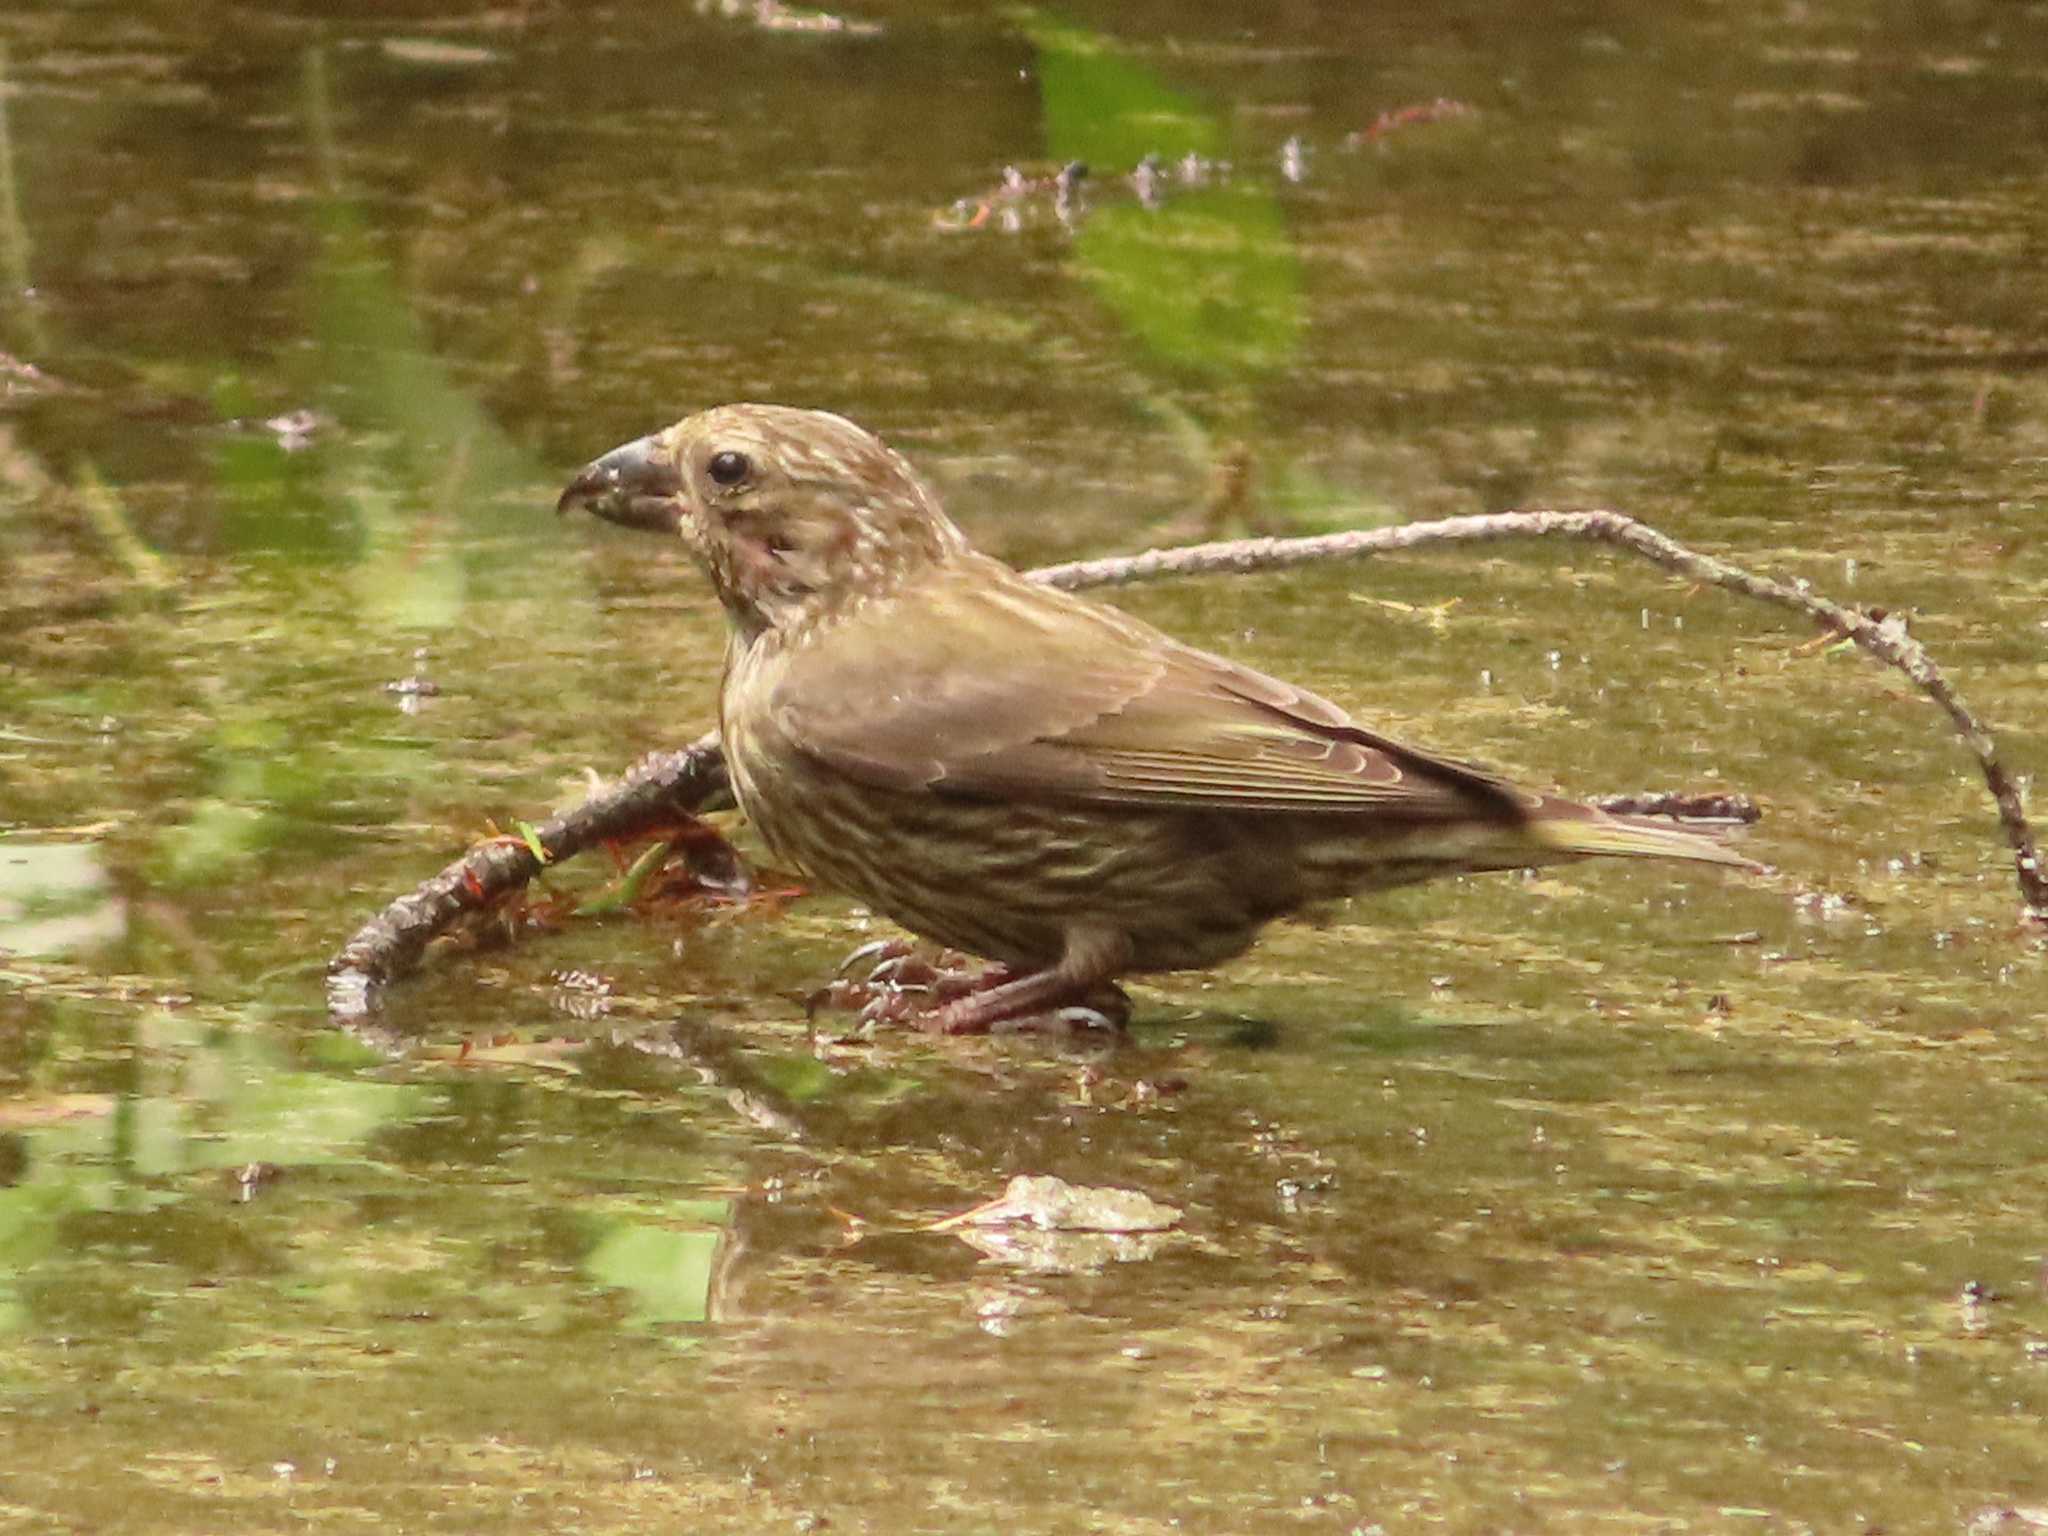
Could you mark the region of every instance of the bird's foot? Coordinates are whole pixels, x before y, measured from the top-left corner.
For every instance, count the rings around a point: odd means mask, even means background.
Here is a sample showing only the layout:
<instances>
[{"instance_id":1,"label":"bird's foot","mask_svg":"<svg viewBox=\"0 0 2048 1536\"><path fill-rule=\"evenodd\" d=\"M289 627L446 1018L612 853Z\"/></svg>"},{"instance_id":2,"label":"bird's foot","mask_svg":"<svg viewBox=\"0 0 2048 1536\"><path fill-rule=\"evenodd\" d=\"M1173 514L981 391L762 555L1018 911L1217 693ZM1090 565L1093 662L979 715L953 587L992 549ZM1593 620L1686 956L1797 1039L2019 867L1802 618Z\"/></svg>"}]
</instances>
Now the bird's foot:
<instances>
[{"instance_id":1,"label":"bird's foot","mask_svg":"<svg viewBox=\"0 0 2048 1536\"><path fill-rule=\"evenodd\" d=\"M1092 1030L1121 1031L1133 1012L1130 998L1121 988L1108 981L1077 987L1049 972L1019 974L999 966L986 973L977 987L944 1003L917 1021L926 1029L943 1034L1012 1033L1079 1033Z\"/></svg>"},{"instance_id":2,"label":"bird's foot","mask_svg":"<svg viewBox=\"0 0 2048 1536\"><path fill-rule=\"evenodd\" d=\"M933 957L920 952L907 940L889 939L862 946L845 959L835 980L806 999L806 1013L813 1018L821 1011L854 1013L854 1032L866 1033L881 1025L923 1025L943 1007L987 984L988 966L950 950Z\"/></svg>"},{"instance_id":3,"label":"bird's foot","mask_svg":"<svg viewBox=\"0 0 2048 1536\"><path fill-rule=\"evenodd\" d=\"M940 1034L1041 1031L1060 1033L1122 1029L1132 1012L1128 995L1111 983L1076 986L1051 971L1020 972L1003 965L990 965L949 950L930 957L903 940L892 939L863 946L847 957L834 981L806 999L806 1013L814 1019L820 1011L853 1012L855 1033L867 1033L880 1026L912 1026ZM865 976L853 974L866 965Z\"/></svg>"}]
</instances>

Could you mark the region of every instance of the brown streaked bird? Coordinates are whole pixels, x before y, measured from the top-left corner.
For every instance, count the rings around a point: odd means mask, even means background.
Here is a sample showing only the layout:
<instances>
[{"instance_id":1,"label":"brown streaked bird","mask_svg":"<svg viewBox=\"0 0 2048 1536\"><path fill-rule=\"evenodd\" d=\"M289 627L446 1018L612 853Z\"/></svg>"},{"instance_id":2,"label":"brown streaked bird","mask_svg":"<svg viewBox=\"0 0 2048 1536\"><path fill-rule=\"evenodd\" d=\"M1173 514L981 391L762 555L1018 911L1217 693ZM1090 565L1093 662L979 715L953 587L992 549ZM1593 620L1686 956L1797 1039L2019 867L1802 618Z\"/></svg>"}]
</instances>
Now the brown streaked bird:
<instances>
[{"instance_id":1,"label":"brown streaked bird","mask_svg":"<svg viewBox=\"0 0 2048 1536\"><path fill-rule=\"evenodd\" d=\"M1598 855L1650 856L1759 869L1708 835L1519 789L1490 772L1388 739L1310 692L1186 645L1124 612L1040 584L972 547L906 459L835 414L745 403L710 409L604 455L579 474L559 502L626 525L677 533L709 573L730 620L719 715L735 796L773 851L919 935L1001 963L990 985L943 1006L931 1026L960 1033L1098 998L1121 975L1213 966L1246 950L1264 924L1313 903L1457 872L1519 868Z\"/></svg>"}]
</instances>

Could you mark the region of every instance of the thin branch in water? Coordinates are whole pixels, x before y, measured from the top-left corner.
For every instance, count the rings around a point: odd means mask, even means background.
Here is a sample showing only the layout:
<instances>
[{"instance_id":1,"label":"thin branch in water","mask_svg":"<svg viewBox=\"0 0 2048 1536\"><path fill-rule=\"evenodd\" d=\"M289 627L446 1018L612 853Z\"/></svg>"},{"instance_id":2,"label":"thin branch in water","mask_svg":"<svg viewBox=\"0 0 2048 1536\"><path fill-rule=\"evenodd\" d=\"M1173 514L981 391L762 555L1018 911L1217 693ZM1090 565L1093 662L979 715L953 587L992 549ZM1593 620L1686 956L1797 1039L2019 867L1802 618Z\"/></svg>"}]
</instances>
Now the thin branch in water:
<instances>
[{"instance_id":1,"label":"thin branch in water","mask_svg":"<svg viewBox=\"0 0 2048 1536\"><path fill-rule=\"evenodd\" d=\"M525 839L498 838L479 845L364 923L328 964L329 1013L343 1020L357 1019L376 1008L376 987L414 969L428 944L467 915L488 910L523 888L543 866ZM651 753L611 787L534 829L533 837L551 866L600 842L632 840L651 828L704 812L728 808L732 805L724 758L715 732L679 752Z\"/></svg>"}]
</instances>

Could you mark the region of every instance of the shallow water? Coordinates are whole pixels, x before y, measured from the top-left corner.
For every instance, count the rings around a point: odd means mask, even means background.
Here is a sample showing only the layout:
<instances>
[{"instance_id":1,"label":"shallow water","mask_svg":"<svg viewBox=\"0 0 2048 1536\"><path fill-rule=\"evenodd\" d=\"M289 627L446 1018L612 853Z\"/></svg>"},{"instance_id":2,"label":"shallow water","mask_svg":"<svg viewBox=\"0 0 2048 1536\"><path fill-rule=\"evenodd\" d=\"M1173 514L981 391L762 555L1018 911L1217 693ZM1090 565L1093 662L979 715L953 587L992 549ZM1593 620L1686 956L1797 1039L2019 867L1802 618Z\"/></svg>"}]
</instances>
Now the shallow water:
<instances>
[{"instance_id":1,"label":"shallow water","mask_svg":"<svg viewBox=\"0 0 2048 1536\"><path fill-rule=\"evenodd\" d=\"M1227 970L1146 984L1126 1041L814 1041L800 1000L879 927L836 899L585 922L433 957L366 1041L327 1021L321 970L358 920L454 856L711 722L722 621L679 550L550 511L561 481L595 452L718 399L774 399L844 410L910 452L979 542L1023 564L1240 532L1297 532L1523 506L1618 506L1699 547L1910 618L2022 775L2048 760L2048 385L2048 10L2024 4L1514 9L1284 5L866 6L838 29L766 25L753 6L465 7L47 5L6 10L0 225L0 1523L9 1528L1030 1531L1993 1530L1998 1509L2048 1505L2043 971L1975 765L1910 683L1769 610L1585 547L1491 545L1278 575L1132 587L1116 599L1193 640L1317 687L1390 731L1583 793L1717 786L1755 794L1769 879L1605 866L1437 885L1280 930ZM931 1226L1024 1171L1143 1191L1185 1212L1161 1242L1005 1262ZM1093 169L1078 216L997 189L1078 156ZM1151 209L1124 177L1150 151L1170 170ZM592 857L548 880L585 894L609 876Z\"/></svg>"}]
</instances>

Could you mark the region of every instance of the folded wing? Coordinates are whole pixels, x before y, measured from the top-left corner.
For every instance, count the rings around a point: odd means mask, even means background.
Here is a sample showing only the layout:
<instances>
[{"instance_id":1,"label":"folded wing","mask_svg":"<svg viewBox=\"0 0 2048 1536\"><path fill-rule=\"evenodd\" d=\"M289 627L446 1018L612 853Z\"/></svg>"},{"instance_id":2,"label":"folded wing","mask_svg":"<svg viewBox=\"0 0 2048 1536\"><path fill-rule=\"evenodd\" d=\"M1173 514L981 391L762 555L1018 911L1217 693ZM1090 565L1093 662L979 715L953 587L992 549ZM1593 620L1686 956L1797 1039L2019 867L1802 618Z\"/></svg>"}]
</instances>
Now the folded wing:
<instances>
[{"instance_id":1,"label":"folded wing","mask_svg":"<svg viewBox=\"0 0 2048 1536\"><path fill-rule=\"evenodd\" d=\"M1517 821L1541 802L1477 768L1411 749L1360 726L1328 700L1180 643L1128 615L1028 582L1000 564L975 558L843 619L859 640L795 652L771 704L779 727L805 751L838 771L879 786L971 796L1138 806L1367 813L1411 820L1486 817Z\"/></svg>"}]
</instances>

